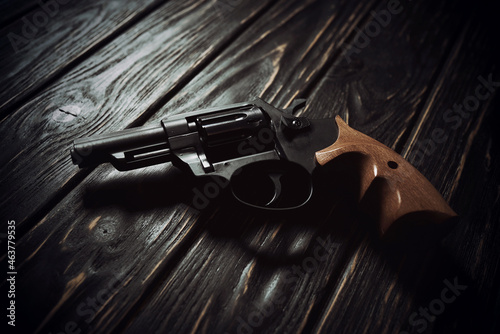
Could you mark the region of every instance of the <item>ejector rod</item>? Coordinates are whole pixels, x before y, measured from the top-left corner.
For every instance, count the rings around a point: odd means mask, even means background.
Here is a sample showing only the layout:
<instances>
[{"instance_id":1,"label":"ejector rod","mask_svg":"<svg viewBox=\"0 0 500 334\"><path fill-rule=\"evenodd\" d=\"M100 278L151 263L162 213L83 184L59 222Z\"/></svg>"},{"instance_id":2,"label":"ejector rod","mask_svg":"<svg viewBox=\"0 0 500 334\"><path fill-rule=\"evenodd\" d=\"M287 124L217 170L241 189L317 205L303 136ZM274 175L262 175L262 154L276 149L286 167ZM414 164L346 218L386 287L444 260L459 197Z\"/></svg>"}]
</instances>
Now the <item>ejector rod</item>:
<instances>
[{"instance_id":1,"label":"ejector rod","mask_svg":"<svg viewBox=\"0 0 500 334\"><path fill-rule=\"evenodd\" d=\"M136 128L128 129L109 134L100 135L92 137L75 140L70 151L73 163L81 167L92 167L106 162L117 163L125 170L136 168L140 160L156 158L162 156L163 160L156 162L159 163L165 161L166 155L169 154L167 136L162 126L151 128Z\"/></svg>"}]
</instances>

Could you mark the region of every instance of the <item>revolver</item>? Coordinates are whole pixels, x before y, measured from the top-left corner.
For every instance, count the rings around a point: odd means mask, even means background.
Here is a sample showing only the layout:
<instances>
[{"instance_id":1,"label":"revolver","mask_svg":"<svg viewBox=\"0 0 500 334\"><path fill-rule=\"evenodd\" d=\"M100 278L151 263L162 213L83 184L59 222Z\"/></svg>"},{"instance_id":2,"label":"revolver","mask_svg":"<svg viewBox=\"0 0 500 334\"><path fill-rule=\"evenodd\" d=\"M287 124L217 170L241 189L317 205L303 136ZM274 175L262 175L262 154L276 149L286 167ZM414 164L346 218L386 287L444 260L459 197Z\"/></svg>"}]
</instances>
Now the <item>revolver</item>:
<instances>
[{"instance_id":1,"label":"revolver","mask_svg":"<svg viewBox=\"0 0 500 334\"><path fill-rule=\"evenodd\" d=\"M259 99L252 101L185 113L163 119L157 127L139 127L93 137L77 139L73 143L70 152L73 163L81 168L96 166L103 163L111 163L119 172L167 162L197 177L209 176L222 178L238 201L248 206L268 210L291 210L302 207L310 201L316 188L312 175L315 171L320 170L333 163L347 164L347 169L356 169L358 175L356 196L359 202L368 203L362 207L376 221L379 234L383 235L394 222L411 218L425 219L433 223L444 223L457 216L434 186L408 162L396 152L368 136L349 127L340 116L327 119L311 119L301 116L297 117L293 114L305 105L306 99L295 99L287 109L279 109ZM349 160L357 160L351 166Z\"/></svg>"}]
</instances>

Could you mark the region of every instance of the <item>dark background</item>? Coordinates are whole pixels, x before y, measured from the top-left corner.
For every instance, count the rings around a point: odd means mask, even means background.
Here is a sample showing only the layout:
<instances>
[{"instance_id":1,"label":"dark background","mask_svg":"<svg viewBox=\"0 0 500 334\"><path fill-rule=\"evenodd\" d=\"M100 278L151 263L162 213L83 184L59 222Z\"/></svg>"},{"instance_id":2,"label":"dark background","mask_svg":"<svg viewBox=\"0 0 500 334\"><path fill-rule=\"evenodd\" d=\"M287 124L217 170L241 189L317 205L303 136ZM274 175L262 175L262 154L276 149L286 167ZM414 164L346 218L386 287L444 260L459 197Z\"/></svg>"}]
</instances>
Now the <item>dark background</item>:
<instances>
[{"instance_id":1,"label":"dark background","mask_svg":"<svg viewBox=\"0 0 500 334\"><path fill-rule=\"evenodd\" d=\"M400 1L401 10L363 44L360 39L377 21L372 14L388 10L387 1L248 1L244 0L184 1L0 1L0 90L2 272L7 272L7 222L16 221L16 330L23 333L154 332L256 333L261 332L390 333L498 333L500 225L499 221L498 100L496 88L470 112L461 115L447 111L475 96L481 77L499 81L498 10L492 1ZM287 107L295 97L309 98L303 114L316 119L341 115L350 125L399 152L432 182L461 218L439 243L423 233L397 237L390 246L373 233L373 222L362 216L348 194L336 199L334 189L340 174L324 172L321 197L315 209L290 215L264 215L243 211L222 195L201 213L193 205L193 188L201 186L168 164L120 174L107 165L81 171L70 163L69 148L73 139L143 125L157 125L163 117L193 110L250 100L259 97L279 107ZM465 288L442 310L436 310L445 288L456 281ZM420 308L434 308L435 316L424 316ZM319 261L315 253L320 245L326 253ZM436 129L447 139L432 140ZM8 302L6 290L1 299Z\"/></svg>"}]
</instances>

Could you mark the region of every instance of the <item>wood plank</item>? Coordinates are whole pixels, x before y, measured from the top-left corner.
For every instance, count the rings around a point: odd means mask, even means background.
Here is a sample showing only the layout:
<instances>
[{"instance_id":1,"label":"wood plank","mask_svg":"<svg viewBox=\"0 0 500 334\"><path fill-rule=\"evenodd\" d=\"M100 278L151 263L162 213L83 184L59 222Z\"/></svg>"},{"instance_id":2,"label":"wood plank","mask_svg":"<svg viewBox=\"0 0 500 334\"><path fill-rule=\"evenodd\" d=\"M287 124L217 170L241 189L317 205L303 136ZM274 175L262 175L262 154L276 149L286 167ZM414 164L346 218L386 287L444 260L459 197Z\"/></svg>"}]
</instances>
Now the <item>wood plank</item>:
<instances>
[{"instance_id":1,"label":"wood plank","mask_svg":"<svg viewBox=\"0 0 500 334\"><path fill-rule=\"evenodd\" d=\"M84 330L109 332L121 321L129 319L156 288L159 280L172 268L191 244L207 220L194 212L193 208L178 203L185 195L176 193L178 189L186 189L186 203L191 201L191 186L187 180L161 166L124 174L113 172L104 166L94 172L39 223L20 243L18 256L24 260L19 271L19 289L30 295L30 304L23 310L40 309L40 314L32 323L41 324L43 331L60 330L70 321L74 321ZM291 65L296 63L303 67L304 74L300 79L305 87L311 78L310 73L319 73L335 52L333 47L325 58L325 45L340 45L347 36L339 32L351 32L358 20L370 8L345 1L334 4L328 1L284 1L272 7L270 12L263 15L254 9L254 15L261 18L226 51L201 73L194 87L206 86L190 104L200 104L213 89L222 82L210 82L214 76L224 77L227 94L239 94L246 99L256 96L269 87L279 87L282 80L302 71ZM120 289L98 306L92 318L78 311L81 303L88 307L87 298L95 298L116 274L119 278ZM192 86L177 96L175 103L167 105L170 111L161 110L149 124L155 124L166 115L180 111L174 108L181 101L186 101L186 92L194 92ZM282 44L276 44L276 38L291 29L301 31L305 25L313 34L298 34L292 39L283 39ZM229 21L240 22L243 18L237 16L249 12L248 7L236 7ZM125 115L114 123L105 125L108 131L118 126L118 121L124 122ZM321 8L321 21L310 16ZM107 121L111 104L101 117ZM51 257L57 257L57 264L50 264ZM335 20L331 20L331 13L338 13ZM91 132L101 131L96 124ZM33 284L32 277L37 277L38 285ZM91 124L97 120L92 119L82 126ZM299 62L306 56L310 61ZM151 72L149 83L154 82ZM199 48L208 47L202 43ZM159 76L166 76L160 71ZM241 79L244 72L246 79Z\"/></svg>"},{"instance_id":2,"label":"wood plank","mask_svg":"<svg viewBox=\"0 0 500 334\"><path fill-rule=\"evenodd\" d=\"M0 27L2 28L7 25L18 19L21 19L23 15L27 14L30 11L36 7L36 0L4 0L0 2Z\"/></svg>"},{"instance_id":3,"label":"wood plank","mask_svg":"<svg viewBox=\"0 0 500 334\"><path fill-rule=\"evenodd\" d=\"M370 332L388 333L402 331L443 333L448 332L489 331L494 318L491 309L497 296L487 296L493 288L499 289L494 280L498 278L498 255L485 255L488 249L498 248L498 227L491 224L498 219L498 210L493 209L499 200L492 190L498 187L498 177L494 177L494 169L498 170L498 164L486 170L477 159L481 154L480 161L499 158L484 144L492 141L491 129L478 137L478 129L488 127L483 121L487 111L491 109L491 96L455 131L445 119L444 114L454 103L461 102L475 90L478 75L487 75L493 71L494 59L489 51L487 33L483 28L471 23L464 31L456 43L423 107L411 136L404 146L403 155L417 166L451 202L451 206L462 216L457 228L445 241L446 247L442 248L435 244L422 244L418 251L405 249L395 256L379 250L373 242L365 241L351 258L356 259L355 265L344 272L344 277L332 295L321 320L315 330L326 332L345 330L353 333ZM449 281L452 285L455 281L468 287L466 292L457 297L457 301L439 308L439 301ZM435 142L435 149L423 153L424 159L419 164L419 144L426 144L435 129L442 129L447 138L439 143ZM435 312L436 316L427 321L419 307ZM491 233L490 237L470 239L471 228L477 234ZM480 153L471 158L471 147L481 148ZM473 201L471 206L464 207L464 203ZM469 171L463 170L466 163ZM458 187L463 189L457 194Z\"/></svg>"},{"instance_id":4,"label":"wood plank","mask_svg":"<svg viewBox=\"0 0 500 334\"><path fill-rule=\"evenodd\" d=\"M64 331L67 324L75 322L83 332L107 332L128 316L139 298L145 293L152 277L159 275L164 267L183 250L183 243L189 239L189 234L196 225L197 211L179 202L187 195L178 192L172 193L169 189L180 189L190 181L183 175L164 167L151 170L140 170L125 174L106 168L99 169L89 177L86 186L68 196L58 207L47 216L26 236L16 244L17 252L17 316L19 327L29 332L55 332Z\"/></svg>"},{"instance_id":5,"label":"wood plank","mask_svg":"<svg viewBox=\"0 0 500 334\"><path fill-rule=\"evenodd\" d=\"M485 102L476 112L475 118L464 136L467 143L458 149L463 149L464 154L460 162L454 159L451 160L453 166L459 165L462 170L459 178L455 179L456 184L451 196L451 203L461 211L460 223L445 241L445 247L449 262L455 264L448 270L460 273L467 285L467 292L452 310L442 315L446 318L436 323L436 332L449 332L458 328L464 331L496 332L494 328L498 328L498 314L500 302L500 258L498 251L500 244L500 216L499 207L500 171L498 130L494 128L497 118L495 114L500 105L497 92L493 100ZM500 72L494 70L495 78L499 78ZM442 122L432 122L441 126Z\"/></svg>"},{"instance_id":6,"label":"wood plank","mask_svg":"<svg viewBox=\"0 0 500 334\"><path fill-rule=\"evenodd\" d=\"M220 13L212 4L191 1L181 4L177 3L167 4L125 34L121 36L53 84L0 123L3 153L0 158L1 172L0 180L3 189L0 199L2 216L16 219L19 234L33 225L24 227L26 220L39 212L48 211L60 198L59 193L64 194L88 173L80 171L72 165L68 153L69 147L74 139L98 133L122 129L141 117L145 118L160 106L164 100L197 72L197 68L212 59L226 43L230 42L239 31L266 6L266 2L255 3L243 2L221 21ZM75 107L81 112L75 117L59 109L68 106ZM226 22L224 28L220 22Z\"/></svg>"},{"instance_id":7,"label":"wood plank","mask_svg":"<svg viewBox=\"0 0 500 334\"><path fill-rule=\"evenodd\" d=\"M430 162L422 165L422 171L440 187L461 215L458 226L445 241L446 251L454 266L448 263L447 270L458 272L468 284L468 293L451 315L447 315L446 320L436 324L436 332L460 328L465 331L478 330L485 332L490 331L498 316L493 311L500 297L490 292L499 290L498 282L500 266L500 257L498 253L500 230L499 226L500 216L498 208L498 190L500 186L498 156L498 133L493 127L496 119L495 113L499 106L498 91L500 84L500 73L498 64L498 48L491 47L496 39L489 27L482 23L485 17L481 15L475 19L464 33L448 62L433 92L433 97L438 103L427 105L403 151L408 158L420 158L414 152L421 151ZM437 140L435 134L441 129L445 138ZM463 113L457 111L456 105L463 105ZM434 142L435 150L432 149L429 139Z\"/></svg>"},{"instance_id":8,"label":"wood plank","mask_svg":"<svg viewBox=\"0 0 500 334\"><path fill-rule=\"evenodd\" d=\"M2 118L17 109L25 98L44 88L47 83L63 74L68 67L73 66L83 59L88 52L99 48L102 43L110 39L158 6L161 1L151 0L140 2L129 1L124 3L96 0L83 2L50 2L50 7L37 5L22 18L3 28L0 32L0 45L3 51L0 55L0 83L3 88L0 94L0 114Z\"/></svg>"},{"instance_id":9,"label":"wood plank","mask_svg":"<svg viewBox=\"0 0 500 334\"><path fill-rule=\"evenodd\" d=\"M368 232L360 232L364 225L345 226L356 218L354 212L338 212L344 205L339 205L324 222L318 216L292 219L281 217L270 223L258 219L248 220L240 213L221 206L189 252L160 286L157 292L126 330L132 333L146 326L158 331L168 328L177 331L186 331L194 323L199 331L238 332L290 332L311 331L331 292L342 288L350 271L357 266L364 253L373 254L372 249L357 249ZM371 41L370 46L362 50L358 58L349 64L343 59L339 60L314 92L304 113L311 117L331 117L338 113L349 120L350 124L391 146L395 146L423 105L430 89L429 84L435 76L451 42L449 36L458 30L460 21L448 13L446 6L426 2L407 8L399 16L395 16L389 27ZM176 99L170 102L168 108L179 107L192 99L195 92L205 89L212 93L210 99L229 99L220 95L225 93L238 100L239 93L216 88L218 73L195 84L176 104ZM328 236L332 242L331 256L316 269L309 273L302 269L303 278L292 271L313 259L318 236ZM338 332L348 332L346 321L355 328L354 319L359 320L355 312L350 312L339 319L334 317L330 321L340 321L345 327L338 327ZM274 101L287 101L296 94L293 90L275 93L271 90L263 95ZM352 283L376 289L374 278L370 276L370 281L357 280ZM416 18L416 24L409 23L410 18ZM372 313L374 321L378 321L377 313ZM371 263L376 264L376 253ZM421 25L423 17L426 23Z\"/></svg>"}]
</instances>

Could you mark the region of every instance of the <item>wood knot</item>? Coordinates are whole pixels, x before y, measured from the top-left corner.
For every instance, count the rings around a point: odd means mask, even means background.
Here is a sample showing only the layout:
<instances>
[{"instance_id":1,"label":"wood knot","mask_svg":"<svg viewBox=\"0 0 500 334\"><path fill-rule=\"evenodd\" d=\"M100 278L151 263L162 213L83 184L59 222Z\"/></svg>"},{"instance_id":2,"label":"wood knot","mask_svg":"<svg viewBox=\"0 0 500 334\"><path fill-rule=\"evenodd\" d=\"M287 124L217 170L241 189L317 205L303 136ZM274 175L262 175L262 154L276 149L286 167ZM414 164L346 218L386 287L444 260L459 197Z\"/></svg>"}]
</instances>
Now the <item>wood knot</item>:
<instances>
[{"instance_id":1,"label":"wood knot","mask_svg":"<svg viewBox=\"0 0 500 334\"><path fill-rule=\"evenodd\" d=\"M100 242L107 242L115 239L117 231L116 223L115 222L111 220L104 219L99 221L94 229L93 234L95 239Z\"/></svg>"},{"instance_id":2,"label":"wood knot","mask_svg":"<svg viewBox=\"0 0 500 334\"><path fill-rule=\"evenodd\" d=\"M75 105L67 105L69 106L64 106L57 109L52 113L52 119L57 122L63 123L70 122L77 118L81 111L80 107L79 107Z\"/></svg>"}]
</instances>

